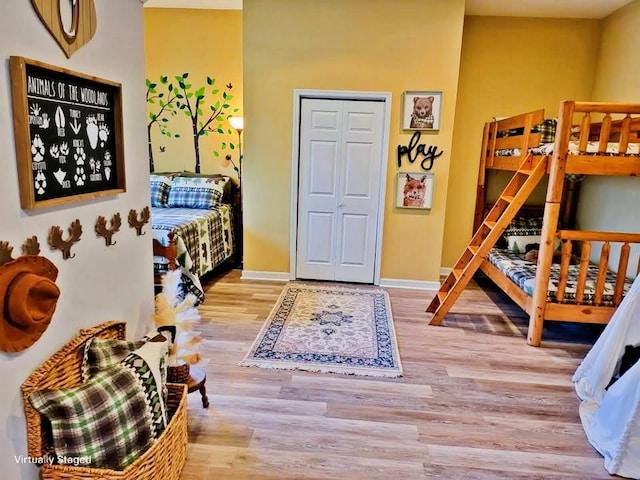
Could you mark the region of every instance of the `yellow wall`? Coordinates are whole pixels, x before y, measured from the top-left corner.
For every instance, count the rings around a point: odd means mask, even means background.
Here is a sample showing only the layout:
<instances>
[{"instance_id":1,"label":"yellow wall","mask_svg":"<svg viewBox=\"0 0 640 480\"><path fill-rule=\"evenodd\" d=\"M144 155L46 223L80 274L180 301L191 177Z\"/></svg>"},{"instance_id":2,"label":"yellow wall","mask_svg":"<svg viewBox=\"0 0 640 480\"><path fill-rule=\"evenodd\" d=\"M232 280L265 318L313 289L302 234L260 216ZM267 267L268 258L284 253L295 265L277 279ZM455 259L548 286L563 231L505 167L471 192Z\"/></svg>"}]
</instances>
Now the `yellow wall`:
<instances>
[{"instance_id":1,"label":"yellow wall","mask_svg":"<svg viewBox=\"0 0 640 480\"><path fill-rule=\"evenodd\" d=\"M241 110L236 116L242 116L242 12L238 10L215 10L144 8L146 71L147 78L156 81L162 75L167 75L171 78L189 71L188 79L195 86L205 86L207 75L215 78L217 87L223 92L225 83L231 83L234 97L230 103ZM168 138L160 133L155 125L152 131L152 140L156 171L194 170L195 160L190 120L182 112L169 120L170 132L180 134L181 138ZM200 147L201 171L208 173L224 173L235 176L232 168L224 168L223 162L224 154L215 159L212 152L220 149L221 142L237 141L237 133L227 134L225 129L225 134L214 134L202 138ZM149 106L148 111L156 111L156 106ZM160 153L160 146L166 149ZM205 108L205 115L209 110Z\"/></svg>"},{"instance_id":2,"label":"yellow wall","mask_svg":"<svg viewBox=\"0 0 640 480\"><path fill-rule=\"evenodd\" d=\"M603 23L602 43L598 60L593 93L593 101L606 101L640 103L640 58L637 53L637 48L640 38L638 27L640 23L640 1L636 0L605 19ZM578 213L578 224L580 228L590 230L640 232L640 218L637 213L637 205L640 205L640 178L626 177L587 177L583 183ZM633 266L638 265L639 248L633 247L629 263ZM611 257L616 269L618 257L616 249Z\"/></svg>"},{"instance_id":3,"label":"yellow wall","mask_svg":"<svg viewBox=\"0 0 640 480\"><path fill-rule=\"evenodd\" d=\"M317 89L392 92L393 98L383 242L382 277L421 280L437 280L439 273L462 34L464 0L351 0L347 2L339 0L244 0L244 39L245 161L243 174L244 190L245 268L254 271L289 272L290 195L293 89ZM428 143L436 145L446 153L434 162L435 183L433 209L429 212L399 211L392 206L397 166L395 153L398 143L407 144L411 135L400 130L401 95L404 90L443 90L442 126L438 134L426 136Z\"/></svg>"},{"instance_id":4,"label":"yellow wall","mask_svg":"<svg viewBox=\"0 0 640 480\"><path fill-rule=\"evenodd\" d=\"M600 39L601 22L596 20L516 18L467 16L465 19L450 175L442 266L451 267L465 247L471 235L483 124L494 116L505 116L543 108L547 117L556 117L561 99L590 100ZM509 178L508 174L491 173L487 181L496 185ZM540 205L544 200L544 185L531 200Z\"/></svg>"}]
</instances>

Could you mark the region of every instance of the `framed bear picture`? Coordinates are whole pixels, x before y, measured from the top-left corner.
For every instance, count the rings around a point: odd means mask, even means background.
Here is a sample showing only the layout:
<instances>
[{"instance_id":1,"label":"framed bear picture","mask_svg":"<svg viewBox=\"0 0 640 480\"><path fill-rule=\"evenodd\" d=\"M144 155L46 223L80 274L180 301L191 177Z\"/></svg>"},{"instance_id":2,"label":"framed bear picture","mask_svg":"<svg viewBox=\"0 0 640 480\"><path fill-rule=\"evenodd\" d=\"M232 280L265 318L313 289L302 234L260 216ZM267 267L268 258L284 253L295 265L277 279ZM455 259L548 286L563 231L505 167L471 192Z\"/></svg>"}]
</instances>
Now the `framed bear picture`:
<instances>
[{"instance_id":1,"label":"framed bear picture","mask_svg":"<svg viewBox=\"0 0 640 480\"><path fill-rule=\"evenodd\" d=\"M419 172L398 172L396 186L396 199L395 206L399 208L428 209L432 208L434 182L434 174Z\"/></svg>"},{"instance_id":2,"label":"framed bear picture","mask_svg":"<svg viewBox=\"0 0 640 480\"><path fill-rule=\"evenodd\" d=\"M442 103L442 91L405 91L403 95L402 126L402 130L435 131L440 130Z\"/></svg>"}]
</instances>

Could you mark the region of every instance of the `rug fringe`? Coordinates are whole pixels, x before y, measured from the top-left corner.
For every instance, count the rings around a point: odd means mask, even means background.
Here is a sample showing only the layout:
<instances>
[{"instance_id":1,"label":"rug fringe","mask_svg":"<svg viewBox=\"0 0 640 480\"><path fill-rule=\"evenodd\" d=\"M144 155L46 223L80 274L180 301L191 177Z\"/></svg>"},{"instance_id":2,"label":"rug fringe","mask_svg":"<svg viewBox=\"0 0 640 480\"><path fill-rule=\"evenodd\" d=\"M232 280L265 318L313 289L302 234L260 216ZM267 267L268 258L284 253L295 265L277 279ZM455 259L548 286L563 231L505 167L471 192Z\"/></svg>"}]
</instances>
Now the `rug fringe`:
<instances>
[{"instance_id":1,"label":"rug fringe","mask_svg":"<svg viewBox=\"0 0 640 480\"><path fill-rule=\"evenodd\" d=\"M248 360L243 360L237 364L237 366L244 367L256 367L274 370L294 370L318 373L335 373L339 374L389 378L398 378L403 376L403 371L370 371L358 369L349 369L347 368L339 369L335 366L328 366L324 367L307 365L290 365L276 364L268 362L264 362Z\"/></svg>"}]
</instances>

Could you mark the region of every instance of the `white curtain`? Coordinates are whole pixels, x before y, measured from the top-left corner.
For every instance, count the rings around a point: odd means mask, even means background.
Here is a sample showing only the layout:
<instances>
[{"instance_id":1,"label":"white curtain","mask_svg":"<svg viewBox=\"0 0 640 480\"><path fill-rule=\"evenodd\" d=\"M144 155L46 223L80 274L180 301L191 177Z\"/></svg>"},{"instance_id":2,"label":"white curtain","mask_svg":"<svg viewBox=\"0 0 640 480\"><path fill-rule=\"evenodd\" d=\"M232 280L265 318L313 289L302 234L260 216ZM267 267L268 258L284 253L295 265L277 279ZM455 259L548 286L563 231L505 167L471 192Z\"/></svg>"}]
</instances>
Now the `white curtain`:
<instances>
[{"instance_id":1,"label":"white curtain","mask_svg":"<svg viewBox=\"0 0 640 480\"><path fill-rule=\"evenodd\" d=\"M623 375L607 390L605 389L618 369L626 345L640 345L640 276L638 276L600 337L576 371L573 377L577 394L582 401L580 408L580 415L584 430L591 445L603 455L606 469L609 473L636 479L640 478L640 361Z\"/></svg>"}]
</instances>

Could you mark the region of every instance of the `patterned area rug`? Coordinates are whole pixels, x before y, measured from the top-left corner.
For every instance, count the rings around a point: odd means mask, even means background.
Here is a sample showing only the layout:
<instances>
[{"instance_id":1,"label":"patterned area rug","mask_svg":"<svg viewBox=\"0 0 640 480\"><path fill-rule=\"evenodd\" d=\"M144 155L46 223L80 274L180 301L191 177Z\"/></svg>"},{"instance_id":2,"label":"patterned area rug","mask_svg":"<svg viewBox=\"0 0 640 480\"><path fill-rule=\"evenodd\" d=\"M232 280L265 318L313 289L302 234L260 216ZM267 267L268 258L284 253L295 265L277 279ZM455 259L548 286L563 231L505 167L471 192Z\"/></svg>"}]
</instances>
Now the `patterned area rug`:
<instances>
[{"instance_id":1,"label":"patterned area rug","mask_svg":"<svg viewBox=\"0 0 640 480\"><path fill-rule=\"evenodd\" d=\"M373 288L328 287L294 282L286 286L262 328L250 351L239 365L276 369L290 369L384 377L400 377L402 372L388 294L384 290Z\"/></svg>"}]
</instances>

